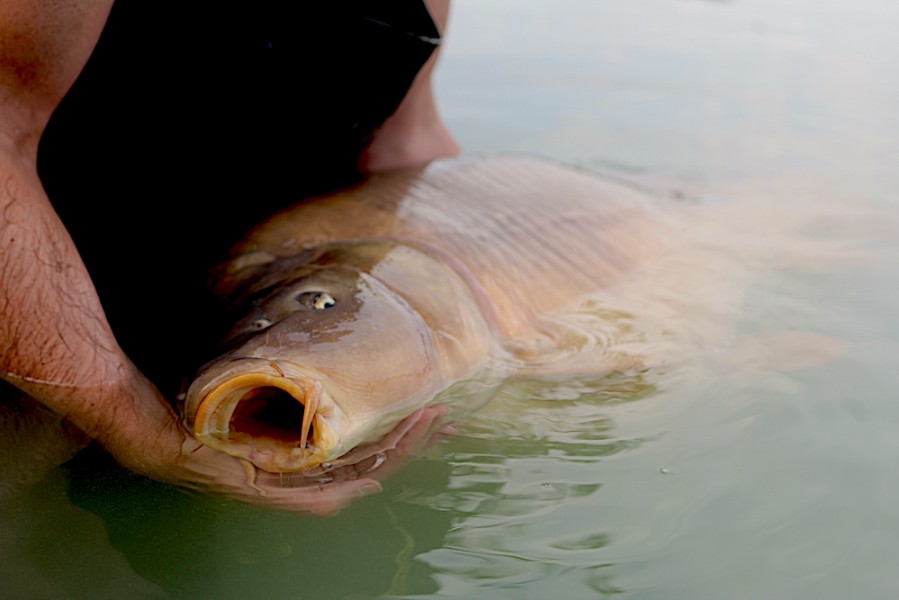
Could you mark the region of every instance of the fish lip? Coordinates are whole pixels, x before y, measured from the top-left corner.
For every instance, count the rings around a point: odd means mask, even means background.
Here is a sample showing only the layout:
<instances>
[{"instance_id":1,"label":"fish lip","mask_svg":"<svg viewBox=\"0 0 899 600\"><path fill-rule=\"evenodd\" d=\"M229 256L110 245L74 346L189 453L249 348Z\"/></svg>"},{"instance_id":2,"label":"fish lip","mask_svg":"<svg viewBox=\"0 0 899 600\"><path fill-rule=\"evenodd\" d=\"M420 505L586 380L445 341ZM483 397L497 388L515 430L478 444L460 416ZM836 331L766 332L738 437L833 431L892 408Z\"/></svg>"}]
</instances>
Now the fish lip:
<instances>
[{"instance_id":1,"label":"fish lip","mask_svg":"<svg viewBox=\"0 0 899 600\"><path fill-rule=\"evenodd\" d=\"M298 472L312 470L344 453L338 434L343 417L343 413L322 384L319 376L292 364L251 357L235 357L222 364L223 369L210 378L199 377L188 389L185 406L185 425L197 440L214 449L251 462L261 469L276 473ZM290 441L275 439L271 437L248 435L233 428L232 420L239 405L253 401L254 391L279 389L303 405L302 441L309 441L305 447Z\"/></svg>"}]
</instances>

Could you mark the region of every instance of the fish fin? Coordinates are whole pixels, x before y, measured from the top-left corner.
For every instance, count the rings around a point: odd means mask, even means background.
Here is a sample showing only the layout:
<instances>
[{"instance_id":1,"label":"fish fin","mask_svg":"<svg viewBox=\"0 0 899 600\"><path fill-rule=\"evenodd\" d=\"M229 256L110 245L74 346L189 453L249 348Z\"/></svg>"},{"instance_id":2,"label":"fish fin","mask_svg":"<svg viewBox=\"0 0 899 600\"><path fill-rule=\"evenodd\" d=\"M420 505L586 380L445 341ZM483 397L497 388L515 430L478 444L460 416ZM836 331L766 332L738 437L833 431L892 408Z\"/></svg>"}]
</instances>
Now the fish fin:
<instances>
[{"instance_id":1,"label":"fish fin","mask_svg":"<svg viewBox=\"0 0 899 600\"><path fill-rule=\"evenodd\" d=\"M848 341L811 332L793 331L785 331L773 333L759 333L745 336L737 340L729 354L729 362L733 363L733 369L745 372L772 371L789 372L816 367L830 362L844 355L851 345Z\"/></svg>"}]
</instances>

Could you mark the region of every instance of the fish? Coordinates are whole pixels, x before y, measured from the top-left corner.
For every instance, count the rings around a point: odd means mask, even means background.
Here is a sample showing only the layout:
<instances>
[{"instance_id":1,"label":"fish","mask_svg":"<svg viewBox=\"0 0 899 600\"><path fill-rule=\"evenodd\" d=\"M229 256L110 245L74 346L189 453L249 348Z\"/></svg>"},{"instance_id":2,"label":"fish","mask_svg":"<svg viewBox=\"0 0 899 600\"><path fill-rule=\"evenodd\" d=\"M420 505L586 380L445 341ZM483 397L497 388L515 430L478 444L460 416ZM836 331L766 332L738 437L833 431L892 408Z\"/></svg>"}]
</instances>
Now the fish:
<instances>
[{"instance_id":1,"label":"fish","mask_svg":"<svg viewBox=\"0 0 899 600\"><path fill-rule=\"evenodd\" d=\"M200 369L183 396L183 424L200 442L273 473L321 474L347 456L377 442L417 410L437 404L477 409L511 375L528 370L565 368L555 315L588 293L618 281L661 248L665 225L655 204L640 190L572 167L528 157L458 157L434 161L425 167L377 173L352 188L301 202L275 214L251 230L213 271L209 285L229 316L220 354ZM577 369L599 370L616 368L593 356Z\"/></svg>"}]
</instances>

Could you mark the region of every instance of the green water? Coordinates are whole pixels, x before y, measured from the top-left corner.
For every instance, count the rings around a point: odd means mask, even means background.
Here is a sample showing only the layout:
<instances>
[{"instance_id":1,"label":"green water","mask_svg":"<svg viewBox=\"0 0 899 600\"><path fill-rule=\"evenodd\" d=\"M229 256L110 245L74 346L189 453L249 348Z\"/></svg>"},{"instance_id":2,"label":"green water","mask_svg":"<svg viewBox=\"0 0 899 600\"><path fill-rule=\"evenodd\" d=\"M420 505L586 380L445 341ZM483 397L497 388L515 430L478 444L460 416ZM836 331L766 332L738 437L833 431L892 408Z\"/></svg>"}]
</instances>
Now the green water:
<instances>
[{"instance_id":1,"label":"green water","mask_svg":"<svg viewBox=\"0 0 899 600\"><path fill-rule=\"evenodd\" d=\"M899 592L899 311L899 254L896 191L899 187L899 5L887 1L777 0L490 0L457 0L437 83L443 112L467 152L524 152L569 162L643 187L651 197L700 206L763 205L773 228L783 220L770 207L784 206L801 216L803 235L823 243L783 255L783 268L756 269L734 301L711 303L712 275L680 295L693 303L670 313L687 335L701 319L715 321L725 334L704 337L672 362L601 378L519 382L384 484L385 489L330 518L290 515L192 495L115 471L72 466L54 473L13 506L2 507L3 598L478 598L791 599L894 598ZM767 245L770 239L734 218L720 234L732 248ZM759 335L787 331L819 334L820 358L806 340L793 349Z\"/></svg>"}]
</instances>

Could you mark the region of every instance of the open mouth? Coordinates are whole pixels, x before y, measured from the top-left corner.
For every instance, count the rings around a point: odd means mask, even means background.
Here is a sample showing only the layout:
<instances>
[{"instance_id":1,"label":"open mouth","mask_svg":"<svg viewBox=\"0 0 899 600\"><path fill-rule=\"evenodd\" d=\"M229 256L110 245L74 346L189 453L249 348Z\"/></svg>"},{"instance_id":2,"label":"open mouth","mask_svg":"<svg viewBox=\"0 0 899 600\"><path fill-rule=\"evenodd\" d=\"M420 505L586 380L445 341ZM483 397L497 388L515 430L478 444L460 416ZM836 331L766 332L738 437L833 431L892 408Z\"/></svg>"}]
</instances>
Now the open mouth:
<instances>
[{"instance_id":1,"label":"open mouth","mask_svg":"<svg viewBox=\"0 0 899 600\"><path fill-rule=\"evenodd\" d=\"M227 377L208 391L197 406L193 421L193 433L198 440L228 454L251 461L259 468L273 472L288 472L304 470L315 467L328 458L329 450L333 449L333 435L323 417L330 412L327 396L318 382L307 378L296 378L262 372L244 372Z\"/></svg>"},{"instance_id":2,"label":"open mouth","mask_svg":"<svg viewBox=\"0 0 899 600\"><path fill-rule=\"evenodd\" d=\"M231 435L237 437L264 438L293 447L306 448L314 437L313 425L304 430L305 405L280 388L270 386L253 388L241 397L230 418L229 427Z\"/></svg>"}]
</instances>

